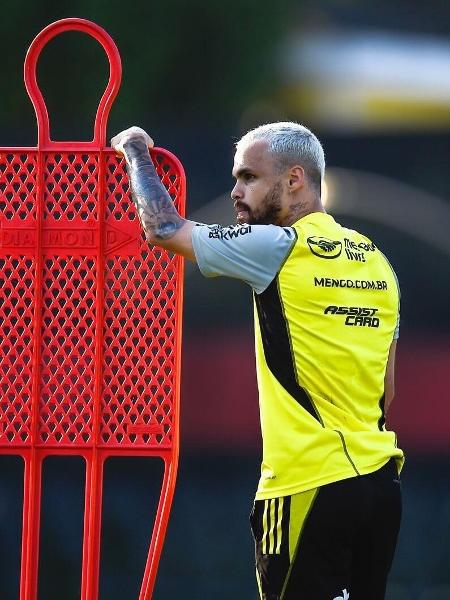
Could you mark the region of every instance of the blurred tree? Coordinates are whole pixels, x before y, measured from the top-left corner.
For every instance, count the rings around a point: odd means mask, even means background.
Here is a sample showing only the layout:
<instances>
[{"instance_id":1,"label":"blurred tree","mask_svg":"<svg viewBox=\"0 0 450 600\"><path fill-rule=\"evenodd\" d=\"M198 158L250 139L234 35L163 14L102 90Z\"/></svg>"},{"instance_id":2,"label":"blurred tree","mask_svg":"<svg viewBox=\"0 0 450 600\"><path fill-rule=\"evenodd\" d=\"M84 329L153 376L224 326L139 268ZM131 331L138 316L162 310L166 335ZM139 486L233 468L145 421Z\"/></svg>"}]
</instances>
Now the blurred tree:
<instances>
[{"instance_id":1,"label":"blurred tree","mask_svg":"<svg viewBox=\"0 0 450 600\"><path fill-rule=\"evenodd\" d=\"M116 0L75 0L68 9L48 0L35 3L24 0L9 5L0 23L0 32L3 48L8 48L3 60L3 74L7 73L8 83L0 97L0 126L13 141L24 143L22 131L34 126L33 114L23 90L22 67L27 47L38 32L51 21L70 16L77 16L93 20L109 32L119 47L124 67L122 88L112 116L119 126L133 115L151 114L154 121L169 121L175 125L204 118L213 124L235 119L247 104L271 90L276 72L271 57L286 27L295 0L287 0L275 9L269 0L192 1L174 0L165 3L140 1L125 4ZM78 135L78 140L90 135L91 117L86 124L86 113L91 115L106 81L107 74L101 48L96 43L77 34L64 34L61 38L53 40L43 54L38 68L39 80L48 103L52 120L58 117L55 139Z\"/></svg>"}]
</instances>

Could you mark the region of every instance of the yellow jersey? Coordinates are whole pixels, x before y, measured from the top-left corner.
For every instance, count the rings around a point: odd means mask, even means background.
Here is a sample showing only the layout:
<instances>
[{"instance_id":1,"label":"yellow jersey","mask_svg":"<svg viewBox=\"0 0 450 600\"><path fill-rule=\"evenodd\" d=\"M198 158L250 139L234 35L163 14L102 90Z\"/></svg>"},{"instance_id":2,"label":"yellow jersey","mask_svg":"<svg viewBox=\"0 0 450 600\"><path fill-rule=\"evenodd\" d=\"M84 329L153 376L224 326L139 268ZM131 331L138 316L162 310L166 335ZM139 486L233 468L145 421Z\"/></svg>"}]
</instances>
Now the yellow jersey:
<instances>
[{"instance_id":1,"label":"yellow jersey","mask_svg":"<svg viewBox=\"0 0 450 600\"><path fill-rule=\"evenodd\" d=\"M257 373L263 446L263 459L256 499L265 499L294 494L343 479L374 472L394 456L400 469L403 463L403 452L396 446L396 433L386 430L384 419L384 380L389 350L395 335L399 312L399 293L397 279L387 259L368 238L355 231L342 227L327 213L308 214L293 225L296 239L278 274L262 293L255 293L255 328Z\"/></svg>"}]
</instances>

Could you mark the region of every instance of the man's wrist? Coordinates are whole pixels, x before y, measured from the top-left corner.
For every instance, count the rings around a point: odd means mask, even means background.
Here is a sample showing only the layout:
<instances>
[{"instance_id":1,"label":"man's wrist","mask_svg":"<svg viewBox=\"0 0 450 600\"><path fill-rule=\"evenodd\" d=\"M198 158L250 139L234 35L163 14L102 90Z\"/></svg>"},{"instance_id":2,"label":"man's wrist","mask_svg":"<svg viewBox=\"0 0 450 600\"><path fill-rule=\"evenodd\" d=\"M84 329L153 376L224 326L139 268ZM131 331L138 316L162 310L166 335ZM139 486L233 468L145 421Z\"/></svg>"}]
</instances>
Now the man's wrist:
<instances>
[{"instance_id":1,"label":"man's wrist","mask_svg":"<svg viewBox=\"0 0 450 600\"><path fill-rule=\"evenodd\" d=\"M146 166L150 164L153 168L153 164L151 160L148 147L144 139L137 138L126 141L124 144L123 149L127 163L131 168L136 169L142 166Z\"/></svg>"}]
</instances>

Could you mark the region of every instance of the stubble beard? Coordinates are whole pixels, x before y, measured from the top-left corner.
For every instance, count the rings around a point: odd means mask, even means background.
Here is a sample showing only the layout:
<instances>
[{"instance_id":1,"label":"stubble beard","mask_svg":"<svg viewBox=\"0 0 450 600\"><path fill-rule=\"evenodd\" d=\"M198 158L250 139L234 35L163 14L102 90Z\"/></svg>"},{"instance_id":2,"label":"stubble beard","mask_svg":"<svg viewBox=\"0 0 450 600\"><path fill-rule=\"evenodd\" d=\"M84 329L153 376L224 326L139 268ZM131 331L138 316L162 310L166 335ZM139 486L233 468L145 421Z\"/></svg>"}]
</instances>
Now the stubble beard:
<instances>
[{"instance_id":1,"label":"stubble beard","mask_svg":"<svg viewBox=\"0 0 450 600\"><path fill-rule=\"evenodd\" d=\"M248 210L249 215L248 224L253 225L268 225L270 224L279 225L279 217L282 207L281 203L282 191L282 185L281 181L277 181L262 200L260 205L257 210Z\"/></svg>"}]
</instances>

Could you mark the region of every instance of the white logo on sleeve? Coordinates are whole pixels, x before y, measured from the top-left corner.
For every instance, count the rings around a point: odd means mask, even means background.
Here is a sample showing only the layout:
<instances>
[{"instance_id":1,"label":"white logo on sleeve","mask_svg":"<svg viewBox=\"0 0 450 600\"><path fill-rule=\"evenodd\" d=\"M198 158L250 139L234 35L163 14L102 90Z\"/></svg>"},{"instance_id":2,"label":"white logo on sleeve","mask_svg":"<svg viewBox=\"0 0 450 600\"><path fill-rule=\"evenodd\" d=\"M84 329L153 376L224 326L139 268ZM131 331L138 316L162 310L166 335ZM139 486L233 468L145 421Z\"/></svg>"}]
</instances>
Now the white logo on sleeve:
<instances>
[{"instance_id":1,"label":"white logo on sleeve","mask_svg":"<svg viewBox=\"0 0 450 600\"><path fill-rule=\"evenodd\" d=\"M350 595L345 588L343 591L343 595L341 596L336 597L332 600L349 600L350 596Z\"/></svg>"}]
</instances>

